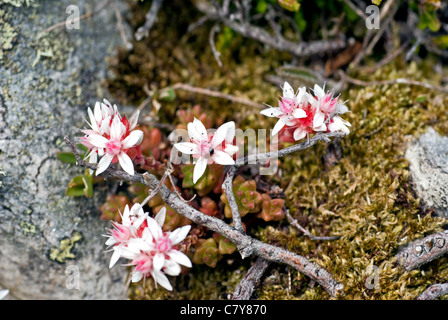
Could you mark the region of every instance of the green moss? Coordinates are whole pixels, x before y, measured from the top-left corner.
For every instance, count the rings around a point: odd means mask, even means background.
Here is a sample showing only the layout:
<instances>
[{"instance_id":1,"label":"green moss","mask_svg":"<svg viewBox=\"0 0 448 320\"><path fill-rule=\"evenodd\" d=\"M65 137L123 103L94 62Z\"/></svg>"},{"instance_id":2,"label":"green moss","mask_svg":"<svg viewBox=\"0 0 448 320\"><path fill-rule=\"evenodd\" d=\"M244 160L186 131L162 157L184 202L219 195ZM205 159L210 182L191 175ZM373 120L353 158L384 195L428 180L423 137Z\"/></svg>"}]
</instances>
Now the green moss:
<instances>
[{"instance_id":1,"label":"green moss","mask_svg":"<svg viewBox=\"0 0 448 320\"><path fill-rule=\"evenodd\" d=\"M20 7L25 5L29 7L34 5L35 4L35 0L3 0L3 3L9 4L18 7Z\"/></svg>"},{"instance_id":2,"label":"green moss","mask_svg":"<svg viewBox=\"0 0 448 320\"><path fill-rule=\"evenodd\" d=\"M64 263L69 259L75 259L75 255L73 251L72 251L77 242L81 241L83 237L82 237L81 233L77 232L76 232L72 235L72 239L67 238L60 241L60 244L58 248L51 248L48 255L50 260L60 263Z\"/></svg>"},{"instance_id":3,"label":"green moss","mask_svg":"<svg viewBox=\"0 0 448 320\"><path fill-rule=\"evenodd\" d=\"M0 8L0 63L4 58L4 56L5 52L11 50L13 47L18 35L17 29L12 26L7 20L7 15L5 11Z\"/></svg>"}]
</instances>

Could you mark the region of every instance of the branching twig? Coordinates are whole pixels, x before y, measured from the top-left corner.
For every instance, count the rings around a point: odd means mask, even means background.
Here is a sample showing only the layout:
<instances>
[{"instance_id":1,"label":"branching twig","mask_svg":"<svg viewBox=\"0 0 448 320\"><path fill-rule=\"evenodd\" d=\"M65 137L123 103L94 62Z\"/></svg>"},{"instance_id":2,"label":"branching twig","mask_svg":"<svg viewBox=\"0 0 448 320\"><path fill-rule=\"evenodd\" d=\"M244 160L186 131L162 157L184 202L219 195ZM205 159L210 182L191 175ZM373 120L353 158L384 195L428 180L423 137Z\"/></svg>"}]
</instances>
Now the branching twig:
<instances>
[{"instance_id":1,"label":"branching twig","mask_svg":"<svg viewBox=\"0 0 448 320\"><path fill-rule=\"evenodd\" d=\"M417 300L434 300L444 295L448 294L448 283L444 283L442 284L436 284L432 285L423 292L420 296L415 299Z\"/></svg>"},{"instance_id":2,"label":"branching twig","mask_svg":"<svg viewBox=\"0 0 448 320\"><path fill-rule=\"evenodd\" d=\"M220 25L216 24L210 29L209 38L209 43L212 50L212 52L216 61L217 61L218 66L221 68L223 65L220 59L220 53L216 48L214 38L216 33L219 32L219 26Z\"/></svg>"},{"instance_id":3,"label":"branching twig","mask_svg":"<svg viewBox=\"0 0 448 320\"><path fill-rule=\"evenodd\" d=\"M239 211L238 206L235 199L233 191L233 182L234 176L238 168L232 165L227 172L225 179L222 185L222 188L228 200L229 205L232 213L233 226L240 232L244 232L244 230Z\"/></svg>"},{"instance_id":4,"label":"branching twig","mask_svg":"<svg viewBox=\"0 0 448 320\"><path fill-rule=\"evenodd\" d=\"M270 265L270 262L262 258L258 258L255 262L250 268L247 272L245 276L242 280L238 285L233 293L232 300L249 300L251 297L255 289L260 283L261 279L263 275Z\"/></svg>"},{"instance_id":5,"label":"branching twig","mask_svg":"<svg viewBox=\"0 0 448 320\"><path fill-rule=\"evenodd\" d=\"M437 258L442 256L448 252L448 231L444 231L430 235L422 239L417 240L409 244L397 255L399 264L403 266L407 271L412 270Z\"/></svg>"},{"instance_id":6,"label":"branching twig","mask_svg":"<svg viewBox=\"0 0 448 320\"><path fill-rule=\"evenodd\" d=\"M319 241L320 240L324 241L329 240L336 240L340 238L339 236L316 236L300 225L291 215L287 209L284 209L286 216L288 220L292 225L298 229L303 232L303 234L313 240Z\"/></svg>"},{"instance_id":7,"label":"branching twig","mask_svg":"<svg viewBox=\"0 0 448 320\"><path fill-rule=\"evenodd\" d=\"M161 7L162 3L163 0L153 0L149 11L146 15L145 17L145 21L144 25L138 28L134 35L137 41L139 41L148 36L150 30L156 21L158 12Z\"/></svg>"},{"instance_id":8,"label":"branching twig","mask_svg":"<svg viewBox=\"0 0 448 320\"><path fill-rule=\"evenodd\" d=\"M274 36L262 28L252 25L245 21L240 21L231 18L231 14L227 14L219 8L203 1L195 2L196 7L210 19L219 21L244 37L251 38L270 46L276 49L289 52L298 57L304 57L339 50L346 47L346 40L342 37L329 40L304 42L299 43L285 39L284 37Z\"/></svg>"},{"instance_id":9,"label":"branching twig","mask_svg":"<svg viewBox=\"0 0 448 320\"><path fill-rule=\"evenodd\" d=\"M259 108L265 108L266 106L246 99L234 96L229 94L225 94L218 91L214 91L209 89L204 88L194 87L190 85L181 83L176 84L171 87L175 90L182 90L186 91L205 95L218 98L226 99L233 102L247 105L252 107Z\"/></svg>"},{"instance_id":10,"label":"branching twig","mask_svg":"<svg viewBox=\"0 0 448 320\"><path fill-rule=\"evenodd\" d=\"M418 81L401 78L396 79L392 80L374 81L367 82L362 80L352 78L346 74L340 69L338 72L342 79L347 82L357 85L362 86L377 86L390 85L399 84L419 86L432 90L439 91L444 93L448 93L448 89L440 86L432 85L433 84Z\"/></svg>"},{"instance_id":11,"label":"branching twig","mask_svg":"<svg viewBox=\"0 0 448 320\"><path fill-rule=\"evenodd\" d=\"M206 215L188 204L175 193L162 184L159 190L159 194L165 203L170 206L174 210L194 223L201 225L224 236L236 245L242 257L245 258L254 255L273 262L284 263L296 269L318 283L328 292L334 297L343 293L343 285L335 280L329 272L315 263L310 261L304 257L281 248L257 240L227 224L222 220L215 217ZM109 167L105 173L111 177L124 181L141 183L154 190L159 186L160 181L153 174L138 174L130 175L124 171ZM66 136L64 139L71 149L77 160L77 164L84 167L96 170L97 165L86 162L81 158L74 145ZM297 150L302 150L304 146ZM315 139L314 143L319 140Z\"/></svg>"}]
</instances>

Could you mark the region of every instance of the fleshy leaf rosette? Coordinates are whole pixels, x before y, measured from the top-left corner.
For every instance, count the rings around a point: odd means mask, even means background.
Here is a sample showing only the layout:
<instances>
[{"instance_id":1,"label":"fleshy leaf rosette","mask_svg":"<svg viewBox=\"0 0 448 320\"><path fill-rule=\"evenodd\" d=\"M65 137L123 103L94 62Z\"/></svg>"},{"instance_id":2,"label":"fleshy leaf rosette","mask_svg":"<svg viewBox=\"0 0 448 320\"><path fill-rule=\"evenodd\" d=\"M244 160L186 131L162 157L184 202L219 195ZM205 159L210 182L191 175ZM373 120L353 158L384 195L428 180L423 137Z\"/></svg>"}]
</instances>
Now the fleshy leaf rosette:
<instances>
[{"instance_id":1,"label":"fleshy leaf rosette","mask_svg":"<svg viewBox=\"0 0 448 320\"><path fill-rule=\"evenodd\" d=\"M284 218L285 214L283 210L284 203L284 199L271 199L271 197L267 194L262 194L262 197L261 212L257 215L265 221L280 221Z\"/></svg>"},{"instance_id":2,"label":"fleshy leaf rosette","mask_svg":"<svg viewBox=\"0 0 448 320\"><path fill-rule=\"evenodd\" d=\"M241 218L242 217L249 213L254 213L260 211L260 208L262 200L262 195L256 191L256 180L250 180L246 181L243 177L237 176L233 182L233 191L239 210ZM225 204L224 213L227 218L232 218L232 213L226 196L224 192L219 199Z\"/></svg>"}]
</instances>

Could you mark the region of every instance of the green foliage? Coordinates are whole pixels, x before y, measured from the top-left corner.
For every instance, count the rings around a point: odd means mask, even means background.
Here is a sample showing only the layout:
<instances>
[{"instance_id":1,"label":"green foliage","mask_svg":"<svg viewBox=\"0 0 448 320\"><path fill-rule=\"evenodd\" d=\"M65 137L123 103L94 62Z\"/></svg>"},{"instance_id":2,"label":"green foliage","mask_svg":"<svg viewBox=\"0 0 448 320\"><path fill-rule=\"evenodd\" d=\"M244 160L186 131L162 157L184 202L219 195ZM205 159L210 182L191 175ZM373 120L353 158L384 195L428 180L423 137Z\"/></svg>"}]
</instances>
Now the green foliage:
<instances>
[{"instance_id":1,"label":"green foliage","mask_svg":"<svg viewBox=\"0 0 448 320\"><path fill-rule=\"evenodd\" d=\"M278 0L278 4L283 8L289 11L295 12L299 11L300 7L300 3L296 0Z\"/></svg>"},{"instance_id":2,"label":"green foliage","mask_svg":"<svg viewBox=\"0 0 448 320\"><path fill-rule=\"evenodd\" d=\"M192 258L192 262L195 264L205 264L213 269L216 265L219 259L219 250L216 241L212 238L207 239L199 239L199 240L195 248L195 252Z\"/></svg>"},{"instance_id":3,"label":"green foliage","mask_svg":"<svg viewBox=\"0 0 448 320\"><path fill-rule=\"evenodd\" d=\"M66 190L66 195L69 196L75 197L84 196L89 198L93 196L93 180L91 175L87 173L86 174L80 175L75 177L70 181Z\"/></svg>"},{"instance_id":4,"label":"green foliage","mask_svg":"<svg viewBox=\"0 0 448 320\"><path fill-rule=\"evenodd\" d=\"M421 11L420 9L419 22L418 27L423 30L427 28L434 32L438 31L440 29L441 25L436 13L437 12L430 7L425 6Z\"/></svg>"},{"instance_id":5,"label":"green foliage","mask_svg":"<svg viewBox=\"0 0 448 320\"><path fill-rule=\"evenodd\" d=\"M433 40L436 45L442 49L448 49L448 35L440 35L442 36L435 37Z\"/></svg>"}]
</instances>

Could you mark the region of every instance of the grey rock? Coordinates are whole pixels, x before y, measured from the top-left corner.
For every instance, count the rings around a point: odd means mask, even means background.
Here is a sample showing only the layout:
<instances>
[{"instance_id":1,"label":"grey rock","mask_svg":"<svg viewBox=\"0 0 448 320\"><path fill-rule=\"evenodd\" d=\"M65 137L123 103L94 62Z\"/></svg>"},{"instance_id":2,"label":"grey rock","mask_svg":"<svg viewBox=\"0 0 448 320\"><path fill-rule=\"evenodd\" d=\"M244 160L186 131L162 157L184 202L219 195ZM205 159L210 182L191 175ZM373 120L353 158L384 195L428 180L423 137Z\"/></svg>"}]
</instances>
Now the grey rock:
<instances>
[{"instance_id":1,"label":"grey rock","mask_svg":"<svg viewBox=\"0 0 448 320\"><path fill-rule=\"evenodd\" d=\"M73 3L69 0L57 1L32 1L0 1L0 88L0 288L10 290L10 299L119 299L124 297L126 269L118 265L112 269L108 269L110 253L105 252L104 235L110 223L100 220L99 206L103 203L108 191L107 186L96 186L93 198L72 198L65 195L67 184L75 176L83 172L81 168L60 162L56 157L57 151L69 150L62 139L66 135L72 139L80 135L78 128L84 127L87 105L104 98L114 101L100 84L107 75L107 57L114 55L115 47L122 45L113 5L109 6L90 18L81 20L79 29L59 28L48 33L40 34L48 27L67 18L71 12L67 13L66 8ZM76 0L80 15L94 11L101 3L94 0ZM119 1L114 3L123 15L129 14L127 4Z\"/></svg>"},{"instance_id":2,"label":"grey rock","mask_svg":"<svg viewBox=\"0 0 448 320\"><path fill-rule=\"evenodd\" d=\"M448 218L448 137L440 136L433 128L429 128L426 133L422 134L419 139L414 140L409 146L405 155L410 163L410 169L411 177L415 185L415 190L423 205L428 208L433 208L436 214Z\"/></svg>"}]
</instances>

